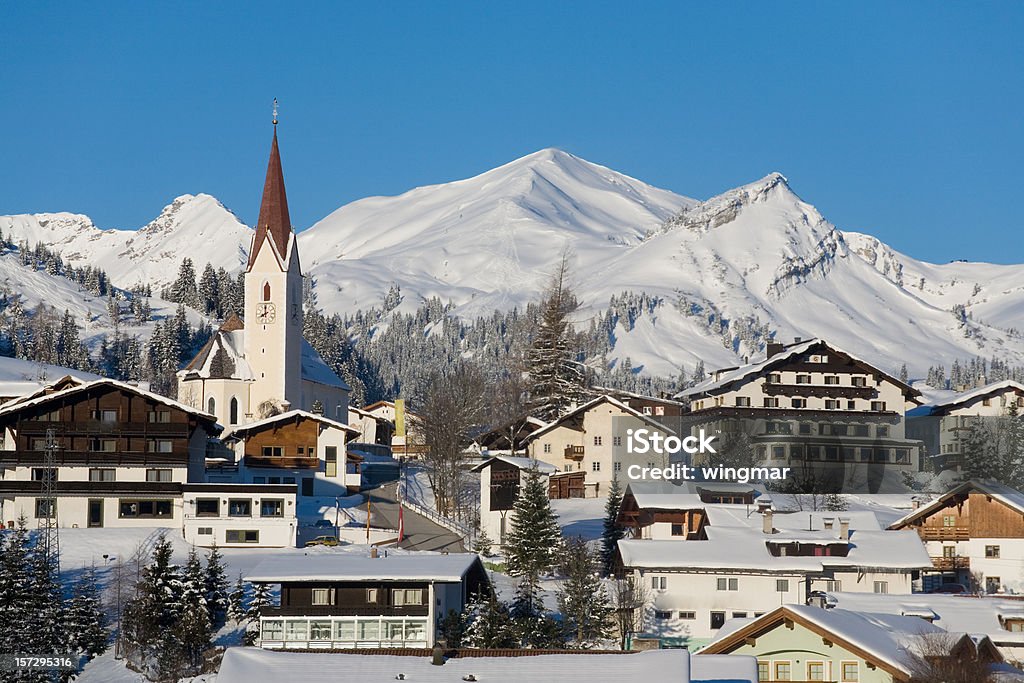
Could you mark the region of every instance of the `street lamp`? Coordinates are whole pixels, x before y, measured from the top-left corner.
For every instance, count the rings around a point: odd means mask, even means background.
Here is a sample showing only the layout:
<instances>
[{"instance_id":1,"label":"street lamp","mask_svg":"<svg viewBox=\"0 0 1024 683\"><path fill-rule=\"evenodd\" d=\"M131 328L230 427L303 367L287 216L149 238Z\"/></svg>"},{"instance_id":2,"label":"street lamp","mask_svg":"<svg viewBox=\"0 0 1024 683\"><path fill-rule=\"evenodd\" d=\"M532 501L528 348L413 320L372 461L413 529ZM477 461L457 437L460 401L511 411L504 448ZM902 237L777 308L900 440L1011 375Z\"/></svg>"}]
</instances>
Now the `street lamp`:
<instances>
[{"instance_id":1,"label":"street lamp","mask_svg":"<svg viewBox=\"0 0 1024 683\"><path fill-rule=\"evenodd\" d=\"M114 566L116 571L115 580L116 603L117 623L117 633L114 645L114 655L115 659L121 659L122 627L122 598L121 594L122 588L122 562L115 556L107 554L103 554L104 566L107 566L109 562L117 561Z\"/></svg>"}]
</instances>

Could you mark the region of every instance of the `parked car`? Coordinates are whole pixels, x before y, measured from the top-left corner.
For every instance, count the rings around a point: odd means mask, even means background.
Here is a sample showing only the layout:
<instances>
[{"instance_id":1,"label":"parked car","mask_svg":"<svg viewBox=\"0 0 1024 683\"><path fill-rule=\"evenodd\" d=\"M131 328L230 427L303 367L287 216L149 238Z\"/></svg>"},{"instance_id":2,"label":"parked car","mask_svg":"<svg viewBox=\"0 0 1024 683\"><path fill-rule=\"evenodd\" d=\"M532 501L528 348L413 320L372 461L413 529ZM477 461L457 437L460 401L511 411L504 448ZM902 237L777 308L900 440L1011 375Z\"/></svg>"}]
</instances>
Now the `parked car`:
<instances>
[{"instance_id":1,"label":"parked car","mask_svg":"<svg viewBox=\"0 0 1024 683\"><path fill-rule=\"evenodd\" d=\"M945 583L940 586L930 591L931 593L954 594L964 594L968 592L967 588L963 584L957 583Z\"/></svg>"},{"instance_id":2,"label":"parked car","mask_svg":"<svg viewBox=\"0 0 1024 683\"><path fill-rule=\"evenodd\" d=\"M335 524L326 519L320 519L315 522L314 526L317 528L333 528Z\"/></svg>"},{"instance_id":3,"label":"parked car","mask_svg":"<svg viewBox=\"0 0 1024 683\"><path fill-rule=\"evenodd\" d=\"M305 543L306 547L321 545L328 546L335 546L339 545L338 539L334 536L329 536L325 535L323 536L319 536Z\"/></svg>"}]
</instances>

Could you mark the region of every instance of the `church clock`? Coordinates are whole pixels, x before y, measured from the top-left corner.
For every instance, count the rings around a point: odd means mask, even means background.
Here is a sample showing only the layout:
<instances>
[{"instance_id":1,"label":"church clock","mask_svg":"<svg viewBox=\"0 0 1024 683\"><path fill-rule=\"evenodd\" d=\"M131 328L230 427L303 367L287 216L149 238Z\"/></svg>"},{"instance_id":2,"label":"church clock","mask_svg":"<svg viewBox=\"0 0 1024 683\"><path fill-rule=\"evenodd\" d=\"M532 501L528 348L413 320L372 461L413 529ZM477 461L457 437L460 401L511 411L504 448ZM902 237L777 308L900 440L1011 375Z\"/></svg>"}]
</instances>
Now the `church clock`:
<instances>
[{"instance_id":1,"label":"church clock","mask_svg":"<svg viewBox=\"0 0 1024 683\"><path fill-rule=\"evenodd\" d=\"M261 303L257 305L256 312L257 322L265 324L273 323L276 317L275 305L272 303Z\"/></svg>"}]
</instances>

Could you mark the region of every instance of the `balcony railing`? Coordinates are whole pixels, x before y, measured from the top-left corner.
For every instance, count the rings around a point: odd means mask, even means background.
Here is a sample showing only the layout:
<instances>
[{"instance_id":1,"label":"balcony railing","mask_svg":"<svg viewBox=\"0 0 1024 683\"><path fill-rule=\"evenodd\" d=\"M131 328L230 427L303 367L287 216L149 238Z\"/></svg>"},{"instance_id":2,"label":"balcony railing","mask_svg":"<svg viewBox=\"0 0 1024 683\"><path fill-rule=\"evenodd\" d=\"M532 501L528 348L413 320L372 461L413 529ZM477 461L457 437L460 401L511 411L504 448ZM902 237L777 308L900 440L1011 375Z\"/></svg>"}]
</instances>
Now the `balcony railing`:
<instances>
[{"instance_id":1,"label":"balcony railing","mask_svg":"<svg viewBox=\"0 0 1024 683\"><path fill-rule=\"evenodd\" d=\"M571 445L565 447L564 458L576 461L581 461L584 457L584 446L575 446Z\"/></svg>"},{"instance_id":2,"label":"balcony railing","mask_svg":"<svg viewBox=\"0 0 1024 683\"><path fill-rule=\"evenodd\" d=\"M969 540L970 536L968 527L961 527L918 527L918 532L921 538L926 541L935 540Z\"/></svg>"},{"instance_id":3,"label":"balcony railing","mask_svg":"<svg viewBox=\"0 0 1024 683\"><path fill-rule=\"evenodd\" d=\"M188 464L189 458L188 452L172 453L163 453L139 451L135 452L118 451L110 452L99 451L59 450L54 454L55 465L91 465L109 467L126 465L164 466ZM44 451L0 451L0 465L31 466L43 466L46 456Z\"/></svg>"},{"instance_id":4,"label":"balcony railing","mask_svg":"<svg viewBox=\"0 0 1024 683\"><path fill-rule=\"evenodd\" d=\"M774 396L778 395L808 397L831 397L851 399L855 398L866 399L872 399L878 396L877 388L870 387L861 387L845 385L788 384L764 382L763 390L765 394Z\"/></svg>"},{"instance_id":5,"label":"balcony railing","mask_svg":"<svg viewBox=\"0 0 1024 683\"><path fill-rule=\"evenodd\" d=\"M970 569L970 558L966 557L931 557L933 567L938 570L949 571L960 569Z\"/></svg>"},{"instance_id":6,"label":"balcony railing","mask_svg":"<svg viewBox=\"0 0 1024 683\"><path fill-rule=\"evenodd\" d=\"M301 469L306 469L315 470L319 468L319 459L315 457L278 456L245 455L245 467L262 468Z\"/></svg>"},{"instance_id":7,"label":"balcony railing","mask_svg":"<svg viewBox=\"0 0 1024 683\"><path fill-rule=\"evenodd\" d=\"M45 434L49 429L53 429L58 436L96 436L116 434L133 435L175 436L185 438L189 437L189 425L180 423L138 422L109 422L98 420L91 420L71 422L57 422L28 420L18 423L19 433L25 435Z\"/></svg>"},{"instance_id":8,"label":"balcony railing","mask_svg":"<svg viewBox=\"0 0 1024 683\"><path fill-rule=\"evenodd\" d=\"M393 606L336 606L278 606L262 607L259 614L263 617L287 617L291 616L304 617L384 616L389 617L414 616L426 616L430 613L428 605L399 607Z\"/></svg>"}]
</instances>

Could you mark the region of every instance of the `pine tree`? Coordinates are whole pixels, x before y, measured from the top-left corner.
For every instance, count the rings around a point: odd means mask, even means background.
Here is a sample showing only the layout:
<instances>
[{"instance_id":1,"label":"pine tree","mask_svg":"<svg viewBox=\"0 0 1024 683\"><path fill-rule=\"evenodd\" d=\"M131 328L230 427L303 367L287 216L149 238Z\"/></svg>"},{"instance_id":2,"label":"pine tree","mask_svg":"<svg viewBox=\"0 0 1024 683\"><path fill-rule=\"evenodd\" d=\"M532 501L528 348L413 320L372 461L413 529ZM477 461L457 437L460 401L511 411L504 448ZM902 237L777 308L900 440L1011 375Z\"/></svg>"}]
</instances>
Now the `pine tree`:
<instances>
[{"instance_id":1,"label":"pine tree","mask_svg":"<svg viewBox=\"0 0 1024 683\"><path fill-rule=\"evenodd\" d=\"M518 644L507 605L498 600L492 591L488 590L473 596L464 613L466 624L463 630L462 642L466 647L483 648L511 648Z\"/></svg>"},{"instance_id":2,"label":"pine tree","mask_svg":"<svg viewBox=\"0 0 1024 683\"><path fill-rule=\"evenodd\" d=\"M1002 474L1002 480L1007 484L1019 490L1024 489L1024 417L1020 413L1020 408L1017 397L1013 397L1007 409L1005 420L1007 424L1005 444L1006 453L1005 462L1005 470Z\"/></svg>"},{"instance_id":3,"label":"pine tree","mask_svg":"<svg viewBox=\"0 0 1024 683\"><path fill-rule=\"evenodd\" d=\"M245 595L245 588L241 572L239 574L236 583L228 598L227 618L234 624L240 624L246 618Z\"/></svg>"},{"instance_id":4,"label":"pine tree","mask_svg":"<svg viewBox=\"0 0 1024 683\"><path fill-rule=\"evenodd\" d=\"M486 532L485 528L479 528L473 544L473 552L474 552L484 557L491 557L493 543Z\"/></svg>"},{"instance_id":5,"label":"pine tree","mask_svg":"<svg viewBox=\"0 0 1024 683\"><path fill-rule=\"evenodd\" d=\"M205 575L205 595L212 625L218 627L224 624L229 604L228 590L229 586L222 555L214 542L207 556Z\"/></svg>"},{"instance_id":6,"label":"pine tree","mask_svg":"<svg viewBox=\"0 0 1024 683\"><path fill-rule=\"evenodd\" d=\"M531 389L530 406L532 413L544 420L555 418L584 395L584 373L570 346L568 316L579 306L569 287L568 257L564 255L551 280L542 303L539 324L526 357Z\"/></svg>"},{"instance_id":7,"label":"pine tree","mask_svg":"<svg viewBox=\"0 0 1024 683\"><path fill-rule=\"evenodd\" d=\"M165 536L160 536L154 544L151 562L143 569L135 597L129 600L124 607L122 623L124 641L128 650L128 655L138 668L152 667L153 661L161 658L167 635L173 632L180 610L182 587L179 568L171 563L172 546Z\"/></svg>"},{"instance_id":8,"label":"pine tree","mask_svg":"<svg viewBox=\"0 0 1024 683\"><path fill-rule=\"evenodd\" d=\"M907 367L905 362L903 363L900 368L898 375L899 381L905 384L908 382L909 376Z\"/></svg>"},{"instance_id":9,"label":"pine tree","mask_svg":"<svg viewBox=\"0 0 1024 683\"><path fill-rule=\"evenodd\" d=\"M989 442L989 434L981 418L973 417L966 431L961 431L961 470L965 479L982 479L990 477L997 473L993 472L991 459L987 446Z\"/></svg>"},{"instance_id":10,"label":"pine tree","mask_svg":"<svg viewBox=\"0 0 1024 683\"><path fill-rule=\"evenodd\" d=\"M562 624L545 610L540 594L539 585L531 583L524 577L518 583L513 601L509 611L515 635L520 647L539 649L560 649L565 647L566 635Z\"/></svg>"},{"instance_id":11,"label":"pine tree","mask_svg":"<svg viewBox=\"0 0 1024 683\"><path fill-rule=\"evenodd\" d=\"M186 661L193 669L201 665L204 651L211 645L212 626L206 598L207 592L206 574L194 548L190 552L182 574L182 588L179 612L174 632L180 645Z\"/></svg>"},{"instance_id":12,"label":"pine tree","mask_svg":"<svg viewBox=\"0 0 1024 683\"><path fill-rule=\"evenodd\" d=\"M601 567L604 575L610 574L617 550L618 541L625 537L625 530L617 524L617 520L622 501L622 489L616 476L609 488L608 497L606 502L601 541Z\"/></svg>"},{"instance_id":13,"label":"pine tree","mask_svg":"<svg viewBox=\"0 0 1024 683\"><path fill-rule=\"evenodd\" d=\"M168 300L178 303L186 305L193 308L200 309L195 269L192 261L189 257L185 257L180 266L177 279L172 285Z\"/></svg>"},{"instance_id":14,"label":"pine tree","mask_svg":"<svg viewBox=\"0 0 1024 683\"><path fill-rule=\"evenodd\" d=\"M16 529L11 533L0 534L0 624L4 624L0 631L0 652L27 652L25 639L28 633L28 614L26 607L30 602L32 595L32 585L29 567L30 552L29 547L30 539L26 520L24 516L18 519Z\"/></svg>"},{"instance_id":15,"label":"pine tree","mask_svg":"<svg viewBox=\"0 0 1024 683\"><path fill-rule=\"evenodd\" d=\"M216 317L220 317L222 313L220 285L217 274L212 265L207 263L199 280L197 287L197 294L200 305L200 309L207 315L213 315Z\"/></svg>"},{"instance_id":16,"label":"pine tree","mask_svg":"<svg viewBox=\"0 0 1024 683\"><path fill-rule=\"evenodd\" d=\"M76 650L92 658L106 651L110 635L100 596L94 567L88 567L75 585L72 597L69 603L68 625L70 637Z\"/></svg>"},{"instance_id":17,"label":"pine tree","mask_svg":"<svg viewBox=\"0 0 1024 683\"><path fill-rule=\"evenodd\" d=\"M546 489L538 468L533 466L528 472L513 507L514 515L511 522L505 549L509 574L519 577L536 589L543 574L548 573L556 566L561 539L560 529L555 516L551 509Z\"/></svg>"},{"instance_id":18,"label":"pine tree","mask_svg":"<svg viewBox=\"0 0 1024 683\"><path fill-rule=\"evenodd\" d=\"M256 628L254 629L250 627L246 632L244 641L246 645L250 645L254 644L259 634L259 626L261 612L262 608L270 606L270 592L269 585L264 583L256 583L253 588L252 596L245 614L245 619L250 625L255 624Z\"/></svg>"},{"instance_id":19,"label":"pine tree","mask_svg":"<svg viewBox=\"0 0 1024 683\"><path fill-rule=\"evenodd\" d=\"M564 626L570 634L576 646L585 649L597 645L600 641L609 637L612 629L612 610L607 593L598 575L598 564L586 543L579 537L565 543L561 570L566 577L558 593L558 603Z\"/></svg>"}]
</instances>

